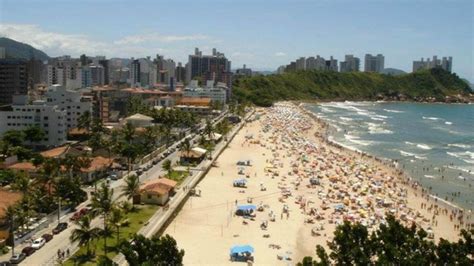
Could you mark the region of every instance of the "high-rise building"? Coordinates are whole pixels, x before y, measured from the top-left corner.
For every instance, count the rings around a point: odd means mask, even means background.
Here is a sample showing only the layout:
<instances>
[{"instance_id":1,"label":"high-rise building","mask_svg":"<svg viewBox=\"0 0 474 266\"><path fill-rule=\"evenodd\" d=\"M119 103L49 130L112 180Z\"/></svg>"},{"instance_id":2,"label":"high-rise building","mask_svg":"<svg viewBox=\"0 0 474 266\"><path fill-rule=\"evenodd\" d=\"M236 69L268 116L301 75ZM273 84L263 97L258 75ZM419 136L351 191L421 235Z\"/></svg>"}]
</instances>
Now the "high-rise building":
<instances>
[{"instance_id":1,"label":"high-rise building","mask_svg":"<svg viewBox=\"0 0 474 266\"><path fill-rule=\"evenodd\" d=\"M5 59L6 57L6 49L4 47L0 47L0 59Z\"/></svg>"},{"instance_id":2,"label":"high-rise building","mask_svg":"<svg viewBox=\"0 0 474 266\"><path fill-rule=\"evenodd\" d=\"M441 61L436 57L438 56L433 56L432 60L429 59L431 58L427 58L426 61L422 58L418 61L413 61L413 72L415 72L421 69L429 69L438 67L450 72L452 71L452 61L453 61L451 56L447 57L443 57Z\"/></svg>"},{"instance_id":3,"label":"high-rise building","mask_svg":"<svg viewBox=\"0 0 474 266\"><path fill-rule=\"evenodd\" d=\"M308 57L306 60L306 69L309 70L318 70L320 71L327 70L326 64L326 60L318 55L316 56L318 57Z\"/></svg>"},{"instance_id":4,"label":"high-rise building","mask_svg":"<svg viewBox=\"0 0 474 266\"><path fill-rule=\"evenodd\" d=\"M189 82L193 79L200 77L206 77L206 79L212 78L215 82L224 82L231 89L232 83L231 62L226 58L224 54L219 52L214 48L212 55L202 55L202 52L197 48L195 48L195 54L189 56L189 60L186 66L186 81Z\"/></svg>"},{"instance_id":5,"label":"high-rise building","mask_svg":"<svg viewBox=\"0 0 474 266\"><path fill-rule=\"evenodd\" d=\"M99 64L100 65L91 64L89 67L91 75L91 85L94 86L101 86L105 84L105 71L103 66Z\"/></svg>"},{"instance_id":6,"label":"high-rise building","mask_svg":"<svg viewBox=\"0 0 474 266\"><path fill-rule=\"evenodd\" d=\"M382 54L378 54L375 56L370 55L372 54L366 54L365 57L364 71L367 72L374 72L381 73L384 69L384 57Z\"/></svg>"},{"instance_id":7,"label":"high-rise building","mask_svg":"<svg viewBox=\"0 0 474 266\"><path fill-rule=\"evenodd\" d=\"M65 114L66 120L65 122L67 130L78 126L78 120L81 115L87 111L92 113L92 97L86 97L82 95L79 91L69 90L63 86L59 85L53 85L48 88L44 95L46 104L53 106L57 106L59 110L67 112Z\"/></svg>"},{"instance_id":8,"label":"high-rise building","mask_svg":"<svg viewBox=\"0 0 474 266\"><path fill-rule=\"evenodd\" d=\"M28 77L27 64L25 60L17 59L0 59L0 105L11 104L13 99L13 95L28 94Z\"/></svg>"},{"instance_id":9,"label":"high-rise building","mask_svg":"<svg viewBox=\"0 0 474 266\"><path fill-rule=\"evenodd\" d=\"M301 58L297 59L295 63L296 63L296 70L305 70L306 68L306 58L304 57L299 57Z\"/></svg>"},{"instance_id":10,"label":"high-rise building","mask_svg":"<svg viewBox=\"0 0 474 266\"><path fill-rule=\"evenodd\" d=\"M66 111L61 111L56 105L47 105L45 101L41 100L35 100L32 104L28 104L26 95L22 95L14 97L21 100L14 100L13 104L4 106L0 108L0 134L2 134L9 130L23 130L32 126L37 126L44 130L46 135L44 139L36 143L37 145L52 146L58 146L66 143L67 138L66 119Z\"/></svg>"},{"instance_id":11,"label":"high-rise building","mask_svg":"<svg viewBox=\"0 0 474 266\"><path fill-rule=\"evenodd\" d=\"M171 82L171 80L175 81L176 77L176 63L171 59L166 59L161 55L156 54L158 55L157 56L155 60L156 67L158 72L157 82L163 84L167 86L169 86Z\"/></svg>"},{"instance_id":12,"label":"high-rise building","mask_svg":"<svg viewBox=\"0 0 474 266\"><path fill-rule=\"evenodd\" d=\"M241 76L252 76L252 71L249 67L248 69L244 63L243 68L241 68L236 70L236 75Z\"/></svg>"},{"instance_id":13,"label":"high-rise building","mask_svg":"<svg viewBox=\"0 0 474 266\"><path fill-rule=\"evenodd\" d=\"M186 76L186 68L184 66L183 67L181 62L179 62L176 68L175 73L176 78L176 82L180 82L181 83L185 82Z\"/></svg>"},{"instance_id":14,"label":"high-rise building","mask_svg":"<svg viewBox=\"0 0 474 266\"><path fill-rule=\"evenodd\" d=\"M110 65L110 61L106 59L100 59L102 60L98 60L98 64L102 66L103 67L104 77L103 83L107 85L110 84L110 71L111 73Z\"/></svg>"},{"instance_id":15,"label":"high-rise building","mask_svg":"<svg viewBox=\"0 0 474 266\"><path fill-rule=\"evenodd\" d=\"M360 68L360 59L357 57L352 56L354 55L345 55L345 61L340 62L340 72L358 72Z\"/></svg>"},{"instance_id":16,"label":"high-rise building","mask_svg":"<svg viewBox=\"0 0 474 266\"><path fill-rule=\"evenodd\" d=\"M133 57L130 67L130 85L133 87L142 87L149 88L154 86L157 82L157 69L155 64L151 61L150 57L146 58L135 59Z\"/></svg>"},{"instance_id":17,"label":"high-rise building","mask_svg":"<svg viewBox=\"0 0 474 266\"><path fill-rule=\"evenodd\" d=\"M138 59L136 59L132 58L131 61L132 59L130 66L130 83L131 87L135 87L140 85L140 72L141 74L140 67L140 63Z\"/></svg>"},{"instance_id":18,"label":"high-rise building","mask_svg":"<svg viewBox=\"0 0 474 266\"><path fill-rule=\"evenodd\" d=\"M332 57L334 56L331 56L329 60L326 60L326 65L325 70L332 71L336 71L337 73L338 69L338 65L337 60Z\"/></svg>"}]
</instances>

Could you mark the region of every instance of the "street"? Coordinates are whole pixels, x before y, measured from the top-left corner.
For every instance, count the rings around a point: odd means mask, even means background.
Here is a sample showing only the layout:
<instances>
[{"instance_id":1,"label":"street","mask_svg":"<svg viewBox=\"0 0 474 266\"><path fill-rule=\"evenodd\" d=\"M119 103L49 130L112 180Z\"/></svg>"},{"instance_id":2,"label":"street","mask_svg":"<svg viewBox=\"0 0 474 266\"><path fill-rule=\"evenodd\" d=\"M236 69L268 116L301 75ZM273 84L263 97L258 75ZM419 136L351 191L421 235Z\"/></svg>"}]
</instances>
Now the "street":
<instances>
[{"instance_id":1,"label":"street","mask_svg":"<svg viewBox=\"0 0 474 266\"><path fill-rule=\"evenodd\" d=\"M75 224L69 221L70 217L75 213L72 212L60 218L61 222L68 222L68 228L57 235L42 248L38 250L23 261L20 265L52 265L57 264L57 255L58 249L65 252L68 248L71 256L79 249L78 244L70 242L69 238L76 226ZM174 149L169 155L140 176L140 182L166 175L166 171L161 167L164 160L169 159L173 163L178 160L179 146L181 140L168 147L167 151ZM114 190L113 199L115 201L120 201L125 199L121 196L121 187L123 187L125 183L125 177L114 181L110 180L109 186ZM52 223L49 227L37 233L33 239L40 236L45 233L50 233L57 223ZM100 217L96 217L91 223L91 227L97 227L102 228L102 220ZM90 203L90 198L75 208L78 210L85 207ZM213 124L220 122L224 118L226 113L222 113L220 117L214 119ZM16 253L21 252L21 249L29 244L24 243L20 246L15 248ZM195 142L199 137L199 134L192 135L191 143ZM11 253L2 256L2 260L9 260ZM188 183L190 178L197 172L193 170L193 175L187 178L183 184L183 185ZM150 163L145 163L140 166L142 168ZM133 171L129 174L136 174ZM157 157L158 159L161 155L160 153ZM222 141L219 145L222 145Z\"/></svg>"}]
</instances>

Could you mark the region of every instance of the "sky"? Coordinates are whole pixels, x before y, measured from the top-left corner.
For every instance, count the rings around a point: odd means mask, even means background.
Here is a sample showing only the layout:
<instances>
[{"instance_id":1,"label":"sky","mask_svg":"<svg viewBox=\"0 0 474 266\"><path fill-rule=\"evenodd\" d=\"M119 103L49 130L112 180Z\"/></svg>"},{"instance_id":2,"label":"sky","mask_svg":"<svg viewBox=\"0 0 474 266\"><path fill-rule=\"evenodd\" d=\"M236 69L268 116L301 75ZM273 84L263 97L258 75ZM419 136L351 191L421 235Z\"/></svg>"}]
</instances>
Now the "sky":
<instances>
[{"instance_id":1,"label":"sky","mask_svg":"<svg viewBox=\"0 0 474 266\"><path fill-rule=\"evenodd\" d=\"M303 56L333 56L340 61L347 54L353 54L362 60L366 53L376 54L381 53L385 55L385 66L411 72L412 60L434 56L453 56L453 71L474 83L474 31L474 0L439 1L435 0L334 0L311 1L293 0L194 0L190 1L104 0L0 0L0 35L24 42L44 51L51 56L69 55L76 56L84 53L88 55L105 55L109 57L138 57L162 55L184 63L197 46L207 55L215 47L232 61L232 68L240 67L244 64L251 68L259 70L274 70L279 66Z\"/></svg>"}]
</instances>

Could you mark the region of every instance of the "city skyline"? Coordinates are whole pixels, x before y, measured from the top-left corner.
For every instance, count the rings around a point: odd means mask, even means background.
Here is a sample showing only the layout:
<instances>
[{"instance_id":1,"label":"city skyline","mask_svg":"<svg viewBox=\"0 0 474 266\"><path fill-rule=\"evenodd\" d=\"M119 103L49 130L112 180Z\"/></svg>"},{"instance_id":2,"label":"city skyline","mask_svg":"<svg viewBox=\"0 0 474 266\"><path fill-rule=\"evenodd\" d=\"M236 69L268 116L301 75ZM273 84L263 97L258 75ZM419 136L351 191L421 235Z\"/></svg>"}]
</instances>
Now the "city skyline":
<instances>
[{"instance_id":1,"label":"city skyline","mask_svg":"<svg viewBox=\"0 0 474 266\"><path fill-rule=\"evenodd\" d=\"M472 1L436 2L416 1L416 3L401 1L362 1L355 3L346 1L324 2L299 1L295 3L287 1L274 1L271 6L262 1L232 3L228 1L173 2L165 1L158 2L142 1L131 11L127 2L100 1L91 5L91 1L53 1L53 4L36 1L15 1L1 0L0 5L0 35L24 42L44 51L51 56L69 54L76 57L82 54L125 58L161 55L185 63L195 47L200 47L206 55L214 47L223 52L232 62L234 68L238 68L245 64L250 68L258 70L274 70L296 58L320 55L327 57L332 55L341 61L347 53L361 58L368 53L385 55L385 67L397 68L411 73L412 61L435 55L450 55L456 60L452 71L474 82L472 31ZM55 14L49 19L45 19L44 14ZM149 10L157 10L154 14Z\"/></svg>"}]
</instances>

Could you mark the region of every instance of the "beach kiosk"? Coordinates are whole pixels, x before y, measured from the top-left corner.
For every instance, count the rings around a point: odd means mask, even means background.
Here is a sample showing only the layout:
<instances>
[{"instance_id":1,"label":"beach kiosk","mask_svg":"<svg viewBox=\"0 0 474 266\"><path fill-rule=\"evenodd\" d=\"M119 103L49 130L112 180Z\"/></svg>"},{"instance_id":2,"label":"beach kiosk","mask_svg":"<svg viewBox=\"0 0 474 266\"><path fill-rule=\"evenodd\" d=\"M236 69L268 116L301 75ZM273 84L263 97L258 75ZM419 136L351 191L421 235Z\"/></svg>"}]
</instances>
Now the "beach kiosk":
<instances>
[{"instance_id":1,"label":"beach kiosk","mask_svg":"<svg viewBox=\"0 0 474 266\"><path fill-rule=\"evenodd\" d=\"M254 261L254 258L252 254L254 253L254 248L250 245L236 245L230 248L230 260L233 261L242 261L240 262Z\"/></svg>"}]
</instances>

